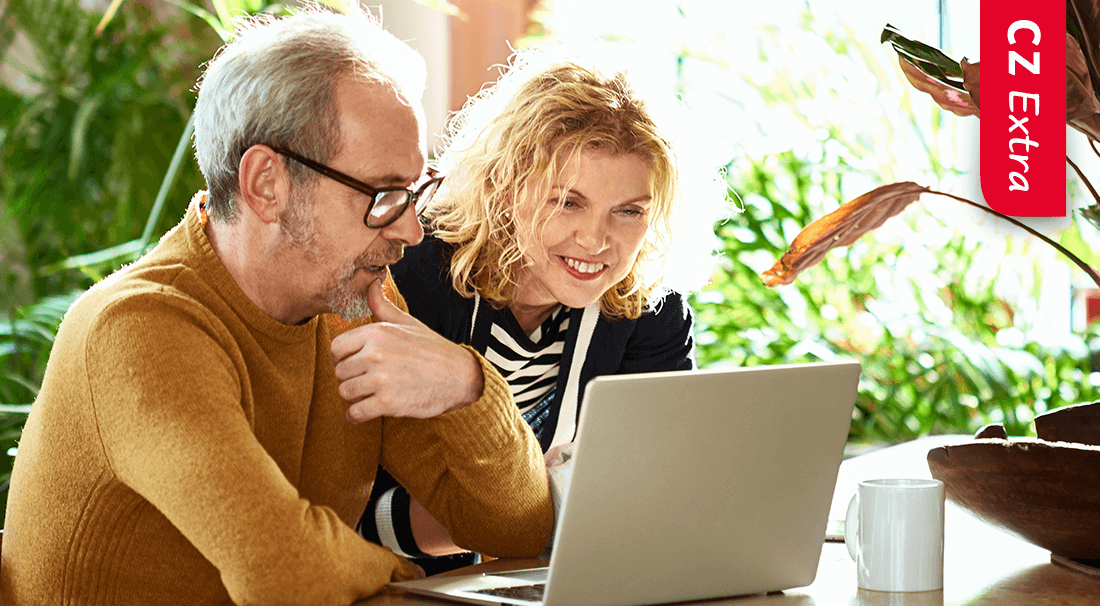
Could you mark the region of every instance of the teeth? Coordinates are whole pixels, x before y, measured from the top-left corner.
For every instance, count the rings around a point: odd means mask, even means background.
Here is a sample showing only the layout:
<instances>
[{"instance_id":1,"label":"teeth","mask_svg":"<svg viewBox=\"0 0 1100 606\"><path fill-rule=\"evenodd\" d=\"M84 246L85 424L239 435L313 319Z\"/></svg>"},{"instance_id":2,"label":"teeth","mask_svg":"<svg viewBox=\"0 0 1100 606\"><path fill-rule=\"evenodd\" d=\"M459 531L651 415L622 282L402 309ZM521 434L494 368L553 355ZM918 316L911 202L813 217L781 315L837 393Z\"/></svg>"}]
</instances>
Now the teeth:
<instances>
[{"instance_id":1,"label":"teeth","mask_svg":"<svg viewBox=\"0 0 1100 606\"><path fill-rule=\"evenodd\" d=\"M568 257L563 257L567 265L581 273L587 273L589 274L596 273L602 270L606 266L603 264L596 264L581 262Z\"/></svg>"}]
</instances>

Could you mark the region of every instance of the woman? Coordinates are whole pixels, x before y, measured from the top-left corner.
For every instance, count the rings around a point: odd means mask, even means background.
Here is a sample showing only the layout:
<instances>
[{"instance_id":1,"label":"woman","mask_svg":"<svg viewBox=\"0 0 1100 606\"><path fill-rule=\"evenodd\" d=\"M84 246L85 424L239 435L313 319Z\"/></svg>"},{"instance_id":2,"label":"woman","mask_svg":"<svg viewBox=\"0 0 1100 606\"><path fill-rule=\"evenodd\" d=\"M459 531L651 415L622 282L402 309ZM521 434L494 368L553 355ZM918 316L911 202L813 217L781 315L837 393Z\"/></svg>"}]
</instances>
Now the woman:
<instances>
[{"instance_id":1,"label":"woman","mask_svg":"<svg viewBox=\"0 0 1100 606\"><path fill-rule=\"evenodd\" d=\"M631 71L602 70L576 58L561 58L559 46L518 52L509 71L491 88L474 97L452 121L439 165L447 181L425 214L428 237L392 269L395 282L409 304L410 313L451 340L473 346L499 369L511 386L517 405L546 450L573 441L584 385L597 375L694 369L692 313L681 293L668 287L694 288L707 279L712 268L715 210L725 207L725 189L716 171L688 177L683 146L674 143L674 103L665 108L643 94ZM401 488L380 479L376 485L377 505L363 517L362 534L412 557L459 552L442 528ZM443 563L417 560L429 573L472 562L468 557Z\"/></svg>"}]
</instances>

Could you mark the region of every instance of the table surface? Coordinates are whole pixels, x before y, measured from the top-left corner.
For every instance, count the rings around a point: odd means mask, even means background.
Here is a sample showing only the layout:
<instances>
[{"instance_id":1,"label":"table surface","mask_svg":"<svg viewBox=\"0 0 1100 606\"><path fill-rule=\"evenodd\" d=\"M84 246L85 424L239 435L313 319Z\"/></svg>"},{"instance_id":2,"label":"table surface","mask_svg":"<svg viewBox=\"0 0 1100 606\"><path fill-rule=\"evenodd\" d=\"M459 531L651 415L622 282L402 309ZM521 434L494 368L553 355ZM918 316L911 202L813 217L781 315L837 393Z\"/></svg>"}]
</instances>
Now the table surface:
<instances>
[{"instance_id":1,"label":"table surface","mask_svg":"<svg viewBox=\"0 0 1100 606\"><path fill-rule=\"evenodd\" d=\"M1100 578L1051 563L1049 552L985 523L948 501L945 510L945 565L943 590L917 593L888 593L857 589L855 565L843 543L824 543L815 582L810 586L786 591L781 594L748 596L706 601L706 605L765 606L899 606L1026 605L1030 606L1100 604ZM932 447L971 441L969 436L935 436L920 439L855 457L844 462L841 466L830 514L830 520L842 520L858 481L880 477L931 478L925 456ZM373 606L392 605L443 605L451 602L419 597L392 588L360 604ZM505 570L547 565L548 559L498 560L474 567L480 571Z\"/></svg>"}]
</instances>

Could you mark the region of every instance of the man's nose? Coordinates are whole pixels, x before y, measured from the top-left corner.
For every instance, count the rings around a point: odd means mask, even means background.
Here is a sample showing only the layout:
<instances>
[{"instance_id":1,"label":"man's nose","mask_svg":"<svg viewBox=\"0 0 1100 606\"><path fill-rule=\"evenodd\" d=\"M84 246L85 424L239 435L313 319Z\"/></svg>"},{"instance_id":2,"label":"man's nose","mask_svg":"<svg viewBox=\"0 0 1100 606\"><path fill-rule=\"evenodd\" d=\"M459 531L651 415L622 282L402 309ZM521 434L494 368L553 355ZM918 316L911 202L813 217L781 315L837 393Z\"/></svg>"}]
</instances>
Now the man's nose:
<instances>
[{"instance_id":1,"label":"man's nose","mask_svg":"<svg viewBox=\"0 0 1100 606\"><path fill-rule=\"evenodd\" d=\"M397 220L382 229L381 236L388 240L401 242L406 246L414 246L418 244L423 240L424 232L414 205L409 205Z\"/></svg>"}]
</instances>

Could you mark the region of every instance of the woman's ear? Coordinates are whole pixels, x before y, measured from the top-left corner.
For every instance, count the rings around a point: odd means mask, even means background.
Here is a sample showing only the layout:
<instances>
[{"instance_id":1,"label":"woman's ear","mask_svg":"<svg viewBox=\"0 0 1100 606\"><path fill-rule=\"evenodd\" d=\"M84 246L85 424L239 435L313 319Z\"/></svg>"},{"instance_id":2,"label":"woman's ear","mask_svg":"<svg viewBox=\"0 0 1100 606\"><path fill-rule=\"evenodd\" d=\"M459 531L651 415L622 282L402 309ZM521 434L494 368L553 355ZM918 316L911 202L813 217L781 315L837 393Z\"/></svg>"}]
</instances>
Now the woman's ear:
<instances>
[{"instance_id":1,"label":"woman's ear","mask_svg":"<svg viewBox=\"0 0 1100 606\"><path fill-rule=\"evenodd\" d=\"M278 220L280 213L281 192L285 190L283 186L288 175L282 160L274 150L264 145L253 145L243 154L239 166L239 186L242 199L247 207L264 223L272 223Z\"/></svg>"}]
</instances>

